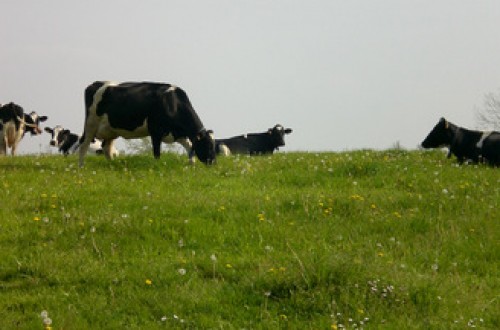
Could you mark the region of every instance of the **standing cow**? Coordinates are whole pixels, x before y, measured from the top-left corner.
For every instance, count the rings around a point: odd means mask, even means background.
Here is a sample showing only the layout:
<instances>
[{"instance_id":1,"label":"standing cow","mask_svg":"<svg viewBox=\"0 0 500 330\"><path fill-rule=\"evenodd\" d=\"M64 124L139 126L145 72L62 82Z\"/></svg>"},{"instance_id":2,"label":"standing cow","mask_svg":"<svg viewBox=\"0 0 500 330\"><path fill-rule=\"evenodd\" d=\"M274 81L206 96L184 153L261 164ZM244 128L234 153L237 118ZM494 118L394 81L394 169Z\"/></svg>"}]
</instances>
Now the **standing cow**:
<instances>
[{"instance_id":1,"label":"standing cow","mask_svg":"<svg viewBox=\"0 0 500 330\"><path fill-rule=\"evenodd\" d=\"M449 147L448 158L450 158L452 154L456 156L459 164L469 160L475 164L482 160L493 166L500 166L500 132L486 132L469 130L455 125L442 117L422 143L422 148L430 148Z\"/></svg>"},{"instance_id":2,"label":"standing cow","mask_svg":"<svg viewBox=\"0 0 500 330\"><path fill-rule=\"evenodd\" d=\"M12 102L0 107L0 155L6 155L8 148L11 148L11 155L15 156L18 144L27 132L31 133L31 135L38 135L42 133L42 131L39 126L40 123L45 121L49 118L46 116L39 116L36 112L32 112L29 114L25 114L23 108Z\"/></svg>"},{"instance_id":3,"label":"standing cow","mask_svg":"<svg viewBox=\"0 0 500 330\"><path fill-rule=\"evenodd\" d=\"M292 133L292 129L288 128L285 129L282 125L277 124L273 128L269 128L267 132L246 134L225 139L216 139L216 152L223 155L238 154L257 155L264 154L271 154L280 147L285 145L284 139L286 134Z\"/></svg>"},{"instance_id":4,"label":"standing cow","mask_svg":"<svg viewBox=\"0 0 500 330\"><path fill-rule=\"evenodd\" d=\"M119 137L130 139L151 136L154 158L160 158L161 142L170 143L177 142L182 144L186 149L191 159L192 149L201 162L208 164L215 162L215 144L211 131L205 129L200 119L193 108L186 93L180 88L170 84L146 82L115 83L98 81L88 86L85 90L85 102L86 110L83 136L80 140L80 166L84 165L84 158L92 139L97 138L103 140L103 147L104 153L108 159L112 158L111 152L115 139Z\"/></svg>"}]
</instances>

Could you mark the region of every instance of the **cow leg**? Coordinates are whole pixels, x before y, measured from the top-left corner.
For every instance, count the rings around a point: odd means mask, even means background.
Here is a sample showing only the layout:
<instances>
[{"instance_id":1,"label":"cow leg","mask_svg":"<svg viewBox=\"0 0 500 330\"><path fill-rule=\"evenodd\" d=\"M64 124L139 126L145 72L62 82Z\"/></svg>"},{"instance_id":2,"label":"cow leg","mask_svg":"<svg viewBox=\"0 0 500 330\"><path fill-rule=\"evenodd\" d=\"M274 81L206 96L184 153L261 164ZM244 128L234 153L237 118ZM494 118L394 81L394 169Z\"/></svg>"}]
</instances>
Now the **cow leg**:
<instances>
[{"instance_id":1,"label":"cow leg","mask_svg":"<svg viewBox=\"0 0 500 330\"><path fill-rule=\"evenodd\" d=\"M92 142L97 132L99 121L100 119L96 117L93 121L89 116L86 121L84 129L84 133L82 137L79 142L79 166L83 168L84 162L84 158L88 150L89 146Z\"/></svg>"},{"instance_id":2,"label":"cow leg","mask_svg":"<svg viewBox=\"0 0 500 330\"><path fill-rule=\"evenodd\" d=\"M190 139L186 138L182 138L177 140L176 141L176 142L182 145L186 151L186 152L188 156L190 165L195 163L194 150L192 147L192 143L191 143Z\"/></svg>"},{"instance_id":3,"label":"cow leg","mask_svg":"<svg viewBox=\"0 0 500 330\"><path fill-rule=\"evenodd\" d=\"M154 157L157 159L161 158L160 157L161 151L161 144L162 140L161 136L156 134L152 134L151 136L151 140L153 152Z\"/></svg>"},{"instance_id":4,"label":"cow leg","mask_svg":"<svg viewBox=\"0 0 500 330\"><path fill-rule=\"evenodd\" d=\"M107 159L112 160L114 156L114 145L115 139L110 139L112 140L103 140L102 144L102 148L105 156Z\"/></svg>"},{"instance_id":5,"label":"cow leg","mask_svg":"<svg viewBox=\"0 0 500 330\"><path fill-rule=\"evenodd\" d=\"M7 145L5 139L2 138L0 142L0 155L6 155L7 151Z\"/></svg>"}]
</instances>

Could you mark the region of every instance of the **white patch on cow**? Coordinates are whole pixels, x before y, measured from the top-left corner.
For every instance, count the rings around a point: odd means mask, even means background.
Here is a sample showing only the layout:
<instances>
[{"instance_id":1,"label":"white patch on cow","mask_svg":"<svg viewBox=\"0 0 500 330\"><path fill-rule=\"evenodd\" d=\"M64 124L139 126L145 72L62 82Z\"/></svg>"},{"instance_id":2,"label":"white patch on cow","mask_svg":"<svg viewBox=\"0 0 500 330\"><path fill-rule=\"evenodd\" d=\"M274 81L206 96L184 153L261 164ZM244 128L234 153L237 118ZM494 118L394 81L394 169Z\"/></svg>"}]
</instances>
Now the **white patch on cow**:
<instances>
[{"instance_id":1,"label":"white patch on cow","mask_svg":"<svg viewBox=\"0 0 500 330\"><path fill-rule=\"evenodd\" d=\"M167 92L171 92L176 90L177 88L177 86L173 85L171 85L167 90Z\"/></svg>"},{"instance_id":2,"label":"white patch on cow","mask_svg":"<svg viewBox=\"0 0 500 330\"><path fill-rule=\"evenodd\" d=\"M483 133L479 141L476 145L477 148L481 149L483 146L484 140L488 138L493 132L494 131L486 131L488 132L483 132Z\"/></svg>"}]
</instances>

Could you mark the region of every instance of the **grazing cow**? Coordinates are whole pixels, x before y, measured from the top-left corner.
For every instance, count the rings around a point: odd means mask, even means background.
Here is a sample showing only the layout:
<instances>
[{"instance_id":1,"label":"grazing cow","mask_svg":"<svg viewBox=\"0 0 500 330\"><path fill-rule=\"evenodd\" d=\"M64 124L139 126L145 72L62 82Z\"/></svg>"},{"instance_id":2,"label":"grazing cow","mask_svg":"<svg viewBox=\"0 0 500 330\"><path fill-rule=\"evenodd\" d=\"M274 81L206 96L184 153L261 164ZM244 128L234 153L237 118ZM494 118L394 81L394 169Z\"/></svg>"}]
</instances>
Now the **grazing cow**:
<instances>
[{"instance_id":1,"label":"grazing cow","mask_svg":"<svg viewBox=\"0 0 500 330\"><path fill-rule=\"evenodd\" d=\"M223 155L238 154L256 155L265 154L271 154L280 147L285 145L284 136L292 132L292 129L288 128L285 129L282 125L277 124L266 132L260 133L252 133L244 135L232 137L227 139L216 139L216 152Z\"/></svg>"},{"instance_id":2,"label":"grazing cow","mask_svg":"<svg viewBox=\"0 0 500 330\"><path fill-rule=\"evenodd\" d=\"M39 126L40 122L44 122L48 119L47 116L39 116L36 112L32 112L29 114L25 114L23 108L12 102L0 107L0 155L5 155L8 148L11 148L11 155L14 156L18 145L20 141L28 131L32 135L38 135L42 132Z\"/></svg>"},{"instance_id":3,"label":"grazing cow","mask_svg":"<svg viewBox=\"0 0 500 330\"><path fill-rule=\"evenodd\" d=\"M204 163L209 164L215 162L215 143L211 131L206 130L191 104L186 93L180 88L170 84L146 82L115 83L98 81L88 86L85 90L85 104L86 108L84 132L80 142L80 166L84 165L84 157L93 138L102 139L104 153L108 159L112 158L111 151L114 141L118 136L129 139L151 136L154 158L160 158L161 142L170 143L177 142L182 144L186 149L191 161L193 153Z\"/></svg>"},{"instance_id":4,"label":"grazing cow","mask_svg":"<svg viewBox=\"0 0 500 330\"><path fill-rule=\"evenodd\" d=\"M491 165L497 166L500 165L500 132L486 132L469 130L455 125L443 118L442 117L422 143L422 148L431 148L448 147L449 151L447 157L450 158L452 154L456 156L460 165L465 161L470 161L477 164L481 159Z\"/></svg>"},{"instance_id":5,"label":"grazing cow","mask_svg":"<svg viewBox=\"0 0 500 330\"><path fill-rule=\"evenodd\" d=\"M59 152L66 156L74 153L78 150L79 142L81 136L73 133L68 129L64 129L61 125L58 125L53 128L47 127L46 126L44 130L51 135L51 139L49 144L54 147L58 147ZM99 155L103 153L101 140L94 139L89 146L88 153L91 154L99 154ZM119 154L117 150L112 150L112 155L116 156Z\"/></svg>"}]
</instances>

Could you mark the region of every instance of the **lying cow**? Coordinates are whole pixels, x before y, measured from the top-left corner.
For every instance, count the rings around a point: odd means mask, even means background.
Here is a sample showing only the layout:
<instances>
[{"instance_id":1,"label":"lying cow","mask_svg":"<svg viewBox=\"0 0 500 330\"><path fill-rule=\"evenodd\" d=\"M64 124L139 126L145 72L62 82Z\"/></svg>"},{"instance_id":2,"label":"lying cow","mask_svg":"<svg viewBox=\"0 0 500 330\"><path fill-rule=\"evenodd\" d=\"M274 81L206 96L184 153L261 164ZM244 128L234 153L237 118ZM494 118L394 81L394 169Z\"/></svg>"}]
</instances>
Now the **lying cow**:
<instances>
[{"instance_id":1,"label":"lying cow","mask_svg":"<svg viewBox=\"0 0 500 330\"><path fill-rule=\"evenodd\" d=\"M252 133L244 135L232 137L227 139L216 139L216 152L223 155L238 154L256 155L265 154L271 154L280 147L285 145L284 135L292 133L292 129L288 128L285 129L283 126L278 124L271 128L267 132L259 133Z\"/></svg>"},{"instance_id":2,"label":"lying cow","mask_svg":"<svg viewBox=\"0 0 500 330\"><path fill-rule=\"evenodd\" d=\"M43 130L52 135L49 144L54 147L58 147L59 152L66 156L70 154L74 154L78 149L81 136L73 133L69 129L65 129L60 125L58 125L53 128L47 127ZM101 140L94 139L89 146L88 153L91 154L101 154L103 153ZM113 156L118 156L118 151L113 148L112 153Z\"/></svg>"},{"instance_id":3,"label":"lying cow","mask_svg":"<svg viewBox=\"0 0 500 330\"><path fill-rule=\"evenodd\" d=\"M47 116L39 116L36 112L32 112L29 114L25 114L23 108L12 102L0 107L0 155L5 155L8 148L11 148L11 155L14 156L18 145L20 141L28 131L32 135L38 135L42 132L39 126L40 122L45 122L48 118Z\"/></svg>"},{"instance_id":4,"label":"lying cow","mask_svg":"<svg viewBox=\"0 0 500 330\"><path fill-rule=\"evenodd\" d=\"M450 158L452 154L456 156L460 165L465 161L470 161L477 164L481 159L491 165L500 166L500 132L486 132L469 130L455 125L443 118L442 117L422 143L422 148L431 148L448 147L449 151L447 157Z\"/></svg>"},{"instance_id":5,"label":"lying cow","mask_svg":"<svg viewBox=\"0 0 500 330\"><path fill-rule=\"evenodd\" d=\"M80 166L84 165L84 157L93 138L103 139L103 151L107 158L111 159L114 140L118 137L129 139L151 136L154 158L160 158L161 142L170 143L177 142L183 145L192 160L192 150L201 161L207 164L215 162L215 144L211 131L205 129L200 119L193 108L186 93L180 88L169 84L145 82L116 83L108 82L96 82L85 88L85 104L86 108L84 132L80 142Z\"/></svg>"}]
</instances>

